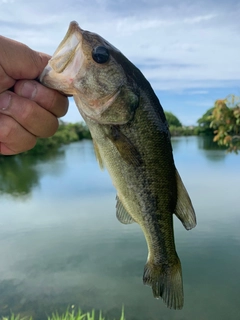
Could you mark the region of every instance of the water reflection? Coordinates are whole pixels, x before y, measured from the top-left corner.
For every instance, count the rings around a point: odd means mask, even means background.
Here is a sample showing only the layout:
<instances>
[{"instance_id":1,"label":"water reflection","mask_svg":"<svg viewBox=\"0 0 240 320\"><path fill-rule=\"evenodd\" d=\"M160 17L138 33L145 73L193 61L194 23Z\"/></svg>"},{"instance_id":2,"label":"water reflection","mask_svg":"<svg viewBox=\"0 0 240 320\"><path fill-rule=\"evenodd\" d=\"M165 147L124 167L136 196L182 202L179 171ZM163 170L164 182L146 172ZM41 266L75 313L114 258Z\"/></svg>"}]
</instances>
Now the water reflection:
<instances>
[{"instance_id":1,"label":"water reflection","mask_svg":"<svg viewBox=\"0 0 240 320\"><path fill-rule=\"evenodd\" d=\"M181 145L181 138L179 137L175 137L171 138L171 140L172 148L176 151Z\"/></svg>"},{"instance_id":2,"label":"water reflection","mask_svg":"<svg viewBox=\"0 0 240 320\"><path fill-rule=\"evenodd\" d=\"M5 193L14 196L29 195L34 187L35 188L39 185L39 181L45 172L45 174L49 172L57 177L65 170L63 163L66 156L65 151L66 147L56 151L54 151L44 155L38 156L28 155L6 156L0 156L0 193ZM221 161L228 155L213 142L211 137L174 137L172 140L172 145L175 153L178 152L178 149L189 144L194 147L204 151L204 155L211 161ZM91 142L87 141L76 144L72 144L78 149L74 156L74 157L78 157L78 162L77 167L74 168L76 173L82 162L91 161L94 157L94 153ZM40 171L43 165L44 169L44 173ZM90 184L90 188L92 188L92 184ZM88 180L86 175L86 181ZM94 161L94 166L95 164L95 158Z\"/></svg>"},{"instance_id":3,"label":"water reflection","mask_svg":"<svg viewBox=\"0 0 240 320\"><path fill-rule=\"evenodd\" d=\"M199 149L204 151L205 156L211 161L221 161L226 157L227 153L227 151L226 153L227 148L223 146L219 146L216 142L213 141L213 137L211 136L207 136L205 137L199 137L198 141L197 139L198 147Z\"/></svg>"},{"instance_id":4,"label":"water reflection","mask_svg":"<svg viewBox=\"0 0 240 320\"><path fill-rule=\"evenodd\" d=\"M0 318L12 312L33 315L35 320L46 319L46 315L58 309L61 313L68 306L73 304L80 307L85 311L93 309L103 309L109 318L118 318L123 303L129 320L181 320L200 320L204 319L238 320L240 311L239 302L240 257L239 252L240 241L239 230L240 221L238 192L240 165L239 156L232 154L226 154L224 150L201 150L198 137L173 138L174 155L176 164L192 199L197 214L198 224L194 230L187 232L178 220L174 218L176 244L183 268L185 303L183 311L168 310L161 301L153 299L151 289L142 285L142 275L147 253L146 242L138 224L124 226L117 221L115 210L115 192L107 172L101 172L96 161L91 141L85 141L65 146L60 153L52 157L17 159L7 158L0 165L0 181L5 184L0 195L1 206L0 219ZM216 161L208 157L209 153L221 155ZM22 187L19 180L27 180L26 187ZM11 183L6 181L13 173L15 176ZM19 194L13 199L5 194ZM20 194L32 194L27 199Z\"/></svg>"},{"instance_id":5,"label":"water reflection","mask_svg":"<svg viewBox=\"0 0 240 320\"><path fill-rule=\"evenodd\" d=\"M24 195L30 193L32 188L38 184L39 176L38 172L33 167L31 159L28 157L13 156L15 157L0 157L0 189L1 193L5 193L10 194L15 196Z\"/></svg>"},{"instance_id":6,"label":"water reflection","mask_svg":"<svg viewBox=\"0 0 240 320\"><path fill-rule=\"evenodd\" d=\"M55 161L60 158L64 159L64 153L63 149L58 151L53 151L47 154L39 156L27 155L5 156L0 156L0 193L4 193L9 194L16 197L30 194L34 187L38 186L41 174L38 169L37 165Z\"/></svg>"}]
</instances>

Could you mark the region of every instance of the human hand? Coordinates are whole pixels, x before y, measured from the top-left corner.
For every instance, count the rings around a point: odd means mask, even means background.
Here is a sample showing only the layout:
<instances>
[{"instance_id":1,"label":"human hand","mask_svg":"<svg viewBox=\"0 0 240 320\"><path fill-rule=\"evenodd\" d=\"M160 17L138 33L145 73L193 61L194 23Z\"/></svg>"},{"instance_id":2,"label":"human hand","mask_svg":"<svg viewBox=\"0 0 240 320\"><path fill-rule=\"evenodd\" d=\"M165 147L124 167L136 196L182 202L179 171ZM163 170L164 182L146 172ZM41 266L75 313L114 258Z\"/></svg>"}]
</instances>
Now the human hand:
<instances>
[{"instance_id":1,"label":"human hand","mask_svg":"<svg viewBox=\"0 0 240 320\"><path fill-rule=\"evenodd\" d=\"M40 75L50 58L50 56L32 50L24 44L0 36L0 132L0 154L7 155L11 155L26 151L34 147L36 143L37 137L48 137L54 134L58 127L58 118L66 114L68 107L68 99L57 91L45 87L34 80Z\"/></svg>"}]
</instances>

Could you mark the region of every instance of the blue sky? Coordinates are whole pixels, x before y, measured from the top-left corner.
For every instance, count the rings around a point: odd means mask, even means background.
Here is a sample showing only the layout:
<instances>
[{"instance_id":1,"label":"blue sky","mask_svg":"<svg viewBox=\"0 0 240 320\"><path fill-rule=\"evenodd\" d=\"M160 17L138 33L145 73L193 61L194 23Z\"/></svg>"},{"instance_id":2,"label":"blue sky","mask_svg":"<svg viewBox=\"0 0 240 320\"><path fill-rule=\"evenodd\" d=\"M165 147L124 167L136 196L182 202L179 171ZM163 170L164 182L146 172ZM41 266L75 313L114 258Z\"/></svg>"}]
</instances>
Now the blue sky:
<instances>
[{"instance_id":1,"label":"blue sky","mask_svg":"<svg viewBox=\"0 0 240 320\"><path fill-rule=\"evenodd\" d=\"M70 0L66 1L60 0L36 1L22 0L0 0L0 29L2 35L22 42L36 50L52 54L67 31L70 20L76 20L83 29L98 33L123 52L135 65L139 67L151 84L160 100L164 110L170 111L177 115L182 123L188 125L195 124L197 119L208 109L213 106L214 101L219 98L223 98L230 94L240 95L240 0L191 0L170 0L166 1L158 0ZM78 122L81 118L72 100L71 99L69 111L63 120L73 122Z\"/></svg>"}]
</instances>

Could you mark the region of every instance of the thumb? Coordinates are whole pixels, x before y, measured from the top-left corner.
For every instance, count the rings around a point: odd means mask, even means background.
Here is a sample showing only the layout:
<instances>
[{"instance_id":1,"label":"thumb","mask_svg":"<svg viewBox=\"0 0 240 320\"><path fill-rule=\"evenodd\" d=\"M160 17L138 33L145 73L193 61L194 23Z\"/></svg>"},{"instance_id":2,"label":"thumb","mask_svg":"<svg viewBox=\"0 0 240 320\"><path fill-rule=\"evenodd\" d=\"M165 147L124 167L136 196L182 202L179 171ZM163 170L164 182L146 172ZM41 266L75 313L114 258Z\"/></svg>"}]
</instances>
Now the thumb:
<instances>
[{"instance_id":1,"label":"thumb","mask_svg":"<svg viewBox=\"0 0 240 320\"><path fill-rule=\"evenodd\" d=\"M0 65L8 76L16 80L23 79L34 79L39 76L42 71L50 58L48 54L38 52L31 49L26 45L16 41L0 36L0 48L1 46L0 55Z\"/></svg>"}]
</instances>

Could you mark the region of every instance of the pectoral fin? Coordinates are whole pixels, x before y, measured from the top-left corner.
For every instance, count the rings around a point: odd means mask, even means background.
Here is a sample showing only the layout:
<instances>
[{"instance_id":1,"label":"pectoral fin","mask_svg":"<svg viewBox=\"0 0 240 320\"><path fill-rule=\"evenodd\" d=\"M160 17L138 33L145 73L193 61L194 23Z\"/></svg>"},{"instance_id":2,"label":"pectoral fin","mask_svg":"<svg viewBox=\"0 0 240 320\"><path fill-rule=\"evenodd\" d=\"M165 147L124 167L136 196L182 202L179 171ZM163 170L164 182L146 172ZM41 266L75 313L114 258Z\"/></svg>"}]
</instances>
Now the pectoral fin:
<instances>
[{"instance_id":1,"label":"pectoral fin","mask_svg":"<svg viewBox=\"0 0 240 320\"><path fill-rule=\"evenodd\" d=\"M102 171L104 168L104 166L103 161L101 157L97 143L93 140L93 143L95 154L96 157L98 162L101 169Z\"/></svg>"},{"instance_id":2,"label":"pectoral fin","mask_svg":"<svg viewBox=\"0 0 240 320\"><path fill-rule=\"evenodd\" d=\"M193 207L189 196L185 187L177 170L176 170L177 190L178 197L177 204L175 209L175 213L176 215L180 220L183 224L186 229L189 230L196 226L196 219L195 212Z\"/></svg>"},{"instance_id":3,"label":"pectoral fin","mask_svg":"<svg viewBox=\"0 0 240 320\"><path fill-rule=\"evenodd\" d=\"M124 161L131 165L137 166L141 165L142 161L140 153L130 140L121 132L119 126L111 126L111 130L109 134L107 136L113 143L117 149L121 156Z\"/></svg>"},{"instance_id":4,"label":"pectoral fin","mask_svg":"<svg viewBox=\"0 0 240 320\"><path fill-rule=\"evenodd\" d=\"M126 224L131 224L135 222L135 221L125 209L123 205L118 196L116 196L117 203L116 204L116 214L117 218L121 223Z\"/></svg>"}]
</instances>

